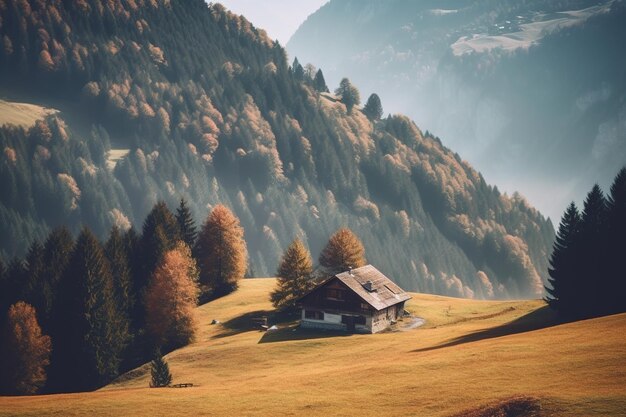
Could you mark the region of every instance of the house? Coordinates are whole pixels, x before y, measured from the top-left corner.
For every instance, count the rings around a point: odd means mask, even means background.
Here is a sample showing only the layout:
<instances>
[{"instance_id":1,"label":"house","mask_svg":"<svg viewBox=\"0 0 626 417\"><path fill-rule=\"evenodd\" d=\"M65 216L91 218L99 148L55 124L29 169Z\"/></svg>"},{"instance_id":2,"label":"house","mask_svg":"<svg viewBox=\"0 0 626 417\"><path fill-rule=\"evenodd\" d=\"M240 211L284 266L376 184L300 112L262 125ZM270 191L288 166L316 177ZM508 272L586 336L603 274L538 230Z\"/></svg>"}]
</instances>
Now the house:
<instances>
[{"instance_id":1,"label":"house","mask_svg":"<svg viewBox=\"0 0 626 417\"><path fill-rule=\"evenodd\" d=\"M328 329L364 333L377 333L387 328L394 322L403 315L405 302L411 297L381 272L371 265L362 267L341 273L323 281L299 299L298 304L302 307L301 318L301 327L306 328Z\"/></svg>"}]
</instances>

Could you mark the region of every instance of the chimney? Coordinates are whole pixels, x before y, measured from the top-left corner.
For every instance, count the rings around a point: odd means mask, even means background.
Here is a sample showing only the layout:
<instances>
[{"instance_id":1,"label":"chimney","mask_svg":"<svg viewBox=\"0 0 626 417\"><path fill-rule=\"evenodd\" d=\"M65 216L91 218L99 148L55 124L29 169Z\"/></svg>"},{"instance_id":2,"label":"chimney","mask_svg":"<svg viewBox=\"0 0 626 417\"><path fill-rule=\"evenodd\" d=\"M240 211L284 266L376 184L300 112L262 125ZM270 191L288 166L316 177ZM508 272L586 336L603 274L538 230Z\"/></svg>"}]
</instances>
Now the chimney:
<instances>
[{"instance_id":1,"label":"chimney","mask_svg":"<svg viewBox=\"0 0 626 417\"><path fill-rule=\"evenodd\" d=\"M349 275L352 276L353 276L352 270L353 270L352 266L349 266Z\"/></svg>"},{"instance_id":2,"label":"chimney","mask_svg":"<svg viewBox=\"0 0 626 417\"><path fill-rule=\"evenodd\" d=\"M368 292L372 292L373 290L372 286L372 282L368 280L363 285L363 286Z\"/></svg>"}]
</instances>

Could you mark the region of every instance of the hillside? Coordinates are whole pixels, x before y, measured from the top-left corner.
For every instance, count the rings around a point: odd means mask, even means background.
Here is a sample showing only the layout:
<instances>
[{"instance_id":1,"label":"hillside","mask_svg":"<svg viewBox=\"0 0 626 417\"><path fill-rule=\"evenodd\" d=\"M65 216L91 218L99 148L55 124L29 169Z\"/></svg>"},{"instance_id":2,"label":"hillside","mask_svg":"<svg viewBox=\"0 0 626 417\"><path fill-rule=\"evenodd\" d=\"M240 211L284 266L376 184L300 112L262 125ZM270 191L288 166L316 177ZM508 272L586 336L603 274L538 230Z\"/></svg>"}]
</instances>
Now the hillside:
<instances>
[{"instance_id":1,"label":"hillside","mask_svg":"<svg viewBox=\"0 0 626 417\"><path fill-rule=\"evenodd\" d=\"M603 0L545 0L513 1L467 0L421 1L332 0L305 21L286 46L291 57L297 56L302 64L311 62L323 68L327 81L334 84L347 75L366 95L377 92L387 112L401 111L442 138L445 144L459 153L502 189L521 191L545 214L556 220L571 200L578 200L596 181L606 188L612 176L626 161L625 120L626 85L623 76L626 66L620 47L625 38L626 5L623 1Z\"/></svg>"},{"instance_id":2,"label":"hillside","mask_svg":"<svg viewBox=\"0 0 626 417\"><path fill-rule=\"evenodd\" d=\"M61 110L29 130L10 127L0 128L0 257L22 256L34 239L43 239L50 229L65 223L75 232L85 223L102 239L113 226L138 228L155 201L164 200L172 209L183 196L188 202L198 224L203 222L210 208L221 202L232 208L244 225L250 258L249 276L273 275L283 249L298 235L316 257L330 235L339 227L348 226L362 239L369 260L408 289L475 298L542 296L554 231L551 223L519 194L505 195L453 151L443 146L439 139L423 132L408 118L397 115L373 124L358 109L348 115L344 105L319 94L308 81L297 78L287 64L285 51L243 18L232 14L217 4L208 7L204 1L113 1L49 2L0 0L0 91L14 97L28 97L28 102Z\"/></svg>"},{"instance_id":3,"label":"hillside","mask_svg":"<svg viewBox=\"0 0 626 417\"><path fill-rule=\"evenodd\" d=\"M285 330L272 334L246 329L247 318L270 309L267 295L276 282L272 279L243 280L240 290L226 297L199 307L197 313L201 324L198 342L166 356L176 383L191 382L196 386L185 389L148 389L147 367L133 371L98 392L47 396L0 398L0 415L103 415L132 413L139 415L330 415L449 416L513 397L527 398L541 406L541 416L622 416L626 405L626 394L623 388L626 381L626 349L621 335L626 331L626 314L549 327L553 317L541 301L478 301L414 294L407 309L426 319L426 326L414 330L370 335L337 336ZM219 319L223 324L211 325L211 319Z\"/></svg>"}]
</instances>

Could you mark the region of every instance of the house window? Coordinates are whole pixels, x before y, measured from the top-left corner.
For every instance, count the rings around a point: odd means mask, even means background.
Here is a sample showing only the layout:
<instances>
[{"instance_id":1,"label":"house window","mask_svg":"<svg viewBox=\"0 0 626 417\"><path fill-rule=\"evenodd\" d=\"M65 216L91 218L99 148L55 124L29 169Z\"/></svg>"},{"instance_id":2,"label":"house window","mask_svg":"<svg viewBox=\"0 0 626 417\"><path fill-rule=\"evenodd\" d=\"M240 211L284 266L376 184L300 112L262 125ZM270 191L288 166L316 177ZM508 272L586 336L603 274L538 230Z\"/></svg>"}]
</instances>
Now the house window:
<instances>
[{"instance_id":1,"label":"house window","mask_svg":"<svg viewBox=\"0 0 626 417\"><path fill-rule=\"evenodd\" d=\"M310 310L305 310L305 318L307 319L320 320L324 320L324 312L320 311Z\"/></svg>"},{"instance_id":2,"label":"house window","mask_svg":"<svg viewBox=\"0 0 626 417\"><path fill-rule=\"evenodd\" d=\"M348 317L350 317L352 318L352 322L356 325L365 325L366 323L366 318L363 316L352 316L342 315L342 323L347 325Z\"/></svg>"},{"instance_id":3,"label":"house window","mask_svg":"<svg viewBox=\"0 0 626 417\"><path fill-rule=\"evenodd\" d=\"M326 298L330 300L336 300L343 301L344 299L344 291L337 289L332 288L328 288L326 291Z\"/></svg>"},{"instance_id":4,"label":"house window","mask_svg":"<svg viewBox=\"0 0 626 417\"><path fill-rule=\"evenodd\" d=\"M361 303L361 309L364 310L369 310L369 304L365 303Z\"/></svg>"}]
</instances>

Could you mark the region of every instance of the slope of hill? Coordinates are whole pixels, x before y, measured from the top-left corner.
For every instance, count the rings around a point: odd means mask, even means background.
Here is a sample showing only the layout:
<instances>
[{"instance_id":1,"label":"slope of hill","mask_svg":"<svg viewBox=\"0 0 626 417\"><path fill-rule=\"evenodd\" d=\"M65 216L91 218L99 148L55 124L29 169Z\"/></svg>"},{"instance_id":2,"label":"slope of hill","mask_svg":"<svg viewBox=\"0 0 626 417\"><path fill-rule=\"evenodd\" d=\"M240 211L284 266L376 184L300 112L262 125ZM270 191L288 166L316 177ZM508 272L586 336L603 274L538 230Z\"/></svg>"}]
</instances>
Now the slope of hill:
<instances>
[{"instance_id":1,"label":"slope of hill","mask_svg":"<svg viewBox=\"0 0 626 417\"><path fill-rule=\"evenodd\" d=\"M232 206L245 228L250 257L249 276L265 276L274 271L283 248L297 235L307 243L315 258L331 233L342 225L352 228L363 240L369 260L408 289L471 297L541 296L554 232L552 224L518 195L503 195L458 155L443 146L438 138L423 133L407 117L394 116L373 125L359 110L347 115L344 105L329 100L295 77L287 64L284 50L243 18L231 14L219 5L208 6L202 1L110 1L51 2L1 0L0 5L0 91L31 97L33 103L44 103L62 112L26 131L12 128L0 129L0 252L6 257L24 253L33 239L41 239L50 227L66 223L74 230L87 223L102 238L113 224L125 228L142 220L155 202L163 198L172 208L185 196L199 224L218 202Z\"/></svg>"},{"instance_id":2,"label":"slope of hill","mask_svg":"<svg viewBox=\"0 0 626 417\"><path fill-rule=\"evenodd\" d=\"M410 2L399 0L384 1L332 0L305 21L286 46L289 54L322 67L327 80L334 84L347 75L366 94L379 93L385 110L395 112L401 110L426 128L443 138L445 143L460 154L503 189L523 192L543 212L557 219L570 201L577 200L597 181L604 187L610 183L613 173L626 162L626 106L626 86L623 76L626 66L621 46L625 39L626 4L622 1L605 0L523 1L455 0Z\"/></svg>"},{"instance_id":3,"label":"slope of hill","mask_svg":"<svg viewBox=\"0 0 626 417\"><path fill-rule=\"evenodd\" d=\"M625 314L560 325L556 325L550 312L541 301L478 301L414 294L407 309L427 319L425 327L409 331L378 334L341 336L328 333L304 333L287 328L274 333L263 333L248 328L250 317L270 309L268 294L275 284L273 279L243 280L240 289L231 295L199 307L200 332L197 342L166 356L176 383L191 382L195 387L184 389L149 389L148 366L132 371L114 383L96 392L47 396L0 398L0 415L104 415L132 413L138 415L328 415L450 416L494 403L511 403L510 397L525 398L541 407L541 416L622 416L626 405L626 366L626 350L622 336L626 328ZM223 324L211 325L211 319L219 319Z\"/></svg>"}]
</instances>

